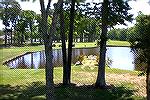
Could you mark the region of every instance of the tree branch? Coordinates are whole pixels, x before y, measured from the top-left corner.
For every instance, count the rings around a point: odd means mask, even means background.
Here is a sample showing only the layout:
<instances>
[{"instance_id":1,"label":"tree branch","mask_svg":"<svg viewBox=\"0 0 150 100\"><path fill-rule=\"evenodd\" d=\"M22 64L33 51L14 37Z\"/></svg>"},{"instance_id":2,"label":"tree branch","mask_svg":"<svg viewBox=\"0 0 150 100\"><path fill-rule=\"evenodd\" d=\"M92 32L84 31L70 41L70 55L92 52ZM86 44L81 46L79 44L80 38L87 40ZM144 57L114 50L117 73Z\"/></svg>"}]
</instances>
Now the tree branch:
<instances>
[{"instance_id":1,"label":"tree branch","mask_svg":"<svg viewBox=\"0 0 150 100\"><path fill-rule=\"evenodd\" d=\"M52 0L48 0L47 9L46 7L46 11L47 13L50 7L51 1Z\"/></svg>"},{"instance_id":2,"label":"tree branch","mask_svg":"<svg viewBox=\"0 0 150 100\"><path fill-rule=\"evenodd\" d=\"M41 8L42 11L46 11L45 10L44 0L40 0L40 4Z\"/></svg>"}]
</instances>

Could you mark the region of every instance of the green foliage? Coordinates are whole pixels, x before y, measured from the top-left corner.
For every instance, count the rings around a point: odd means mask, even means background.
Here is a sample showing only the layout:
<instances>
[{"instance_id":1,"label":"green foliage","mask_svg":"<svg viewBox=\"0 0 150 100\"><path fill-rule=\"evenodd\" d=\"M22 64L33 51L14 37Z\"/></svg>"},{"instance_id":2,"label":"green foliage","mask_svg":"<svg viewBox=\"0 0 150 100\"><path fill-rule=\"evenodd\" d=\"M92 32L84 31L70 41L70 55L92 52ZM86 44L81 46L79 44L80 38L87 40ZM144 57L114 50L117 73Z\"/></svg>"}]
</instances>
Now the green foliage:
<instances>
[{"instance_id":1,"label":"green foliage","mask_svg":"<svg viewBox=\"0 0 150 100\"><path fill-rule=\"evenodd\" d=\"M12 24L14 25L16 21L18 18L18 16L21 10L21 8L19 4L19 3L14 0L4 0L1 2L0 3L2 6L2 8L0 12L0 19L4 20L3 21L3 24L7 27L9 27L11 23Z\"/></svg>"},{"instance_id":2,"label":"green foliage","mask_svg":"<svg viewBox=\"0 0 150 100\"><path fill-rule=\"evenodd\" d=\"M4 31L2 30L0 30L0 36L4 35Z\"/></svg>"},{"instance_id":3,"label":"green foliage","mask_svg":"<svg viewBox=\"0 0 150 100\"><path fill-rule=\"evenodd\" d=\"M130 38L129 39L130 42L135 55L136 55L136 58L135 58L138 63L136 64L141 65L141 63L144 63L145 66L138 66L140 67L144 67L141 69L146 69L147 63L149 63L150 59L150 45L149 47L150 41L149 39L150 35L150 28L149 30L150 24L150 15L146 15L140 14L136 19L137 22L136 22L135 26L129 29ZM145 73L146 70L142 73L141 74Z\"/></svg>"},{"instance_id":4,"label":"green foliage","mask_svg":"<svg viewBox=\"0 0 150 100\"><path fill-rule=\"evenodd\" d=\"M119 29L113 29L109 31L107 35L108 39L115 40L119 40L124 41L128 40L128 33L127 29L123 29L125 28L121 29L117 28Z\"/></svg>"},{"instance_id":5,"label":"green foliage","mask_svg":"<svg viewBox=\"0 0 150 100\"><path fill-rule=\"evenodd\" d=\"M150 61L150 44L149 46L150 42L150 38L149 40L150 34L150 27L149 29L150 25L150 15L146 15L140 14L142 15L139 15L136 19L137 22L134 27L134 32L136 33L136 37L132 38L129 40L131 43L134 49L134 50L138 50L138 49L142 50L141 52L145 57L145 59L146 63L149 59Z\"/></svg>"}]
</instances>

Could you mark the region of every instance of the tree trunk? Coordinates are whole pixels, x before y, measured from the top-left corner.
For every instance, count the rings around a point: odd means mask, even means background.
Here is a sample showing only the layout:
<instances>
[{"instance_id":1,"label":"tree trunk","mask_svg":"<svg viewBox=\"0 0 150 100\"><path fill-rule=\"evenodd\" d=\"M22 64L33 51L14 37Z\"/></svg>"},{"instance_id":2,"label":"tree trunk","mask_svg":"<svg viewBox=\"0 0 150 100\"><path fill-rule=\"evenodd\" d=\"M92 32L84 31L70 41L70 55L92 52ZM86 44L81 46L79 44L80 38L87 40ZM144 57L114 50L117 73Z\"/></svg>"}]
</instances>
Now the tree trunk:
<instances>
[{"instance_id":1,"label":"tree trunk","mask_svg":"<svg viewBox=\"0 0 150 100\"><path fill-rule=\"evenodd\" d=\"M30 36L31 42L31 46L33 44L33 40L32 27L32 23L30 21L30 32L31 32Z\"/></svg>"},{"instance_id":2,"label":"tree trunk","mask_svg":"<svg viewBox=\"0 0 150 100\"><path fill-rule=\"evenodd\" d=\"M7 28L5 28L5 46L7 46Z\"/></svg>"},{"instance_id":3,"label":"tree trunk","mask_svg":"<svg viewBox=\"0 0 150 100\"><path fill-rule=\"evenodd\" d=\"M80 42L83 42L83 33L81 31L80 38Z\"/></svg>"},{"instance_id":4,"label":"tree trunk","mask_svg":"<svg viewBox=\"0 0 150 100\"><path fill-rule=\"evenodd\" d=\"M63 5L63 0L60 0L60 27L61 35L62 47L63 61L63 85L67 85L68 84L67 79L67 66L66 68L67 64L66 51L66 43L65 39L66 41L65 37L66 39L65 34L65 30L64 32L65 26L64 16Z\"/></svg>"},{"instance_id":5,"label":"tree trunk","mask_svg":"<svg viewBox=\"0 0 150 100\"><path fill-rule=\"evenodd\" d=\"M150 63L148 63L148 67L146 73L146 81L147 87L146 85L147 95L147 100L150 100Z\"/></svg>"},{"instance_id":6,"label":"tree trunk","mask_svg":"<svg viewBox=\"0 0 150 100\"><path fill-rule=\"evenodd\" d=\"M53 74L53 65L52 61L53 57L52 52L52 28L54 27L51 27L51 29L48 35L48 13L50 6L50 1L52 0L49 0L48 4L46 9L45 10L44 0L40 0L41 12L41 14L42 20L40 24L41 24L43 38L45 47L46 64L45 66L46 84L46 99L49 100L54 100L54 89ZM53 25L53 22L52 23Z\"/></svg>"},{"instance_id":7,"label":"tree trunk","mask_svg":"<svg viewBox=\"0 0 150 100\"><path fill-rule=\"evenodd\" d=\"M51 40L47 40L45 41L45 49L46 63L45 69L46 77L46 99L49 100L54 100L54 89L53 74L53 65L52 61L53 57L52 52L52 43L48 42ZM47 41L47 44L46 42Z\"/></svg>"},{"instance_id":8,"label":"tree trunk","mask_svg":"<svg viewBox=\"0 0 150 100\"><path fill-rule=\"evenodd\" d=\"M23 45L24 39L24 32L21 32L21 47Z\"/></svg>"},{"instance_id":9,"label":"tree trunk","mask_svg":"<svg viewBox=\"0 0 150 100\"><path fill-rule=\"evenodd\" d=\"M102 31L100 45L100 57L99 61L98 74L95 86L99 88L104 88L106 84L105 79L105 67L106 53L106 44L107 38L106 40L107 34L107 25L108 11L108 3L109 1L108 0L104 0L103 4L102 5Z\"/></svg>"},{"instance_id":10,"label":"tree trunk","mask_svg":"<svg viewBox=\"0 0 150 100\"><path fill-rule=\"evenodd\" d=\"M40 40L40 44L42 44L42 39L41 36L39 42Z\"/></svg>"},{"instance_id":11,"label":"tree trunk","mask_svg":"<svg viewBox=\"0 0 150 100\"><path fill-rule=\"evenodd\" d=\"M13 29L11 27L11 46L13 43L13 35L12 37L13 33L12 35L13 30L12 32Z\"/></svg>"},{"instance_id":12,"label":"tree trunk","mask_svg":"<svg viewBox=\"0 0 150 100\"><path fill-rule=\"evenodd\" d=\"M70 84L71 76L71 67L72 53L72 49L73 35L74 25L74 21L75 13L74 15L75 9L75 0L71 0L71 4L70 15L70 24L69 29L69 33L68 37L69 35L68 40L68 57L67 70L67 74L68 84Z\"/></svg>"}]
</instances>

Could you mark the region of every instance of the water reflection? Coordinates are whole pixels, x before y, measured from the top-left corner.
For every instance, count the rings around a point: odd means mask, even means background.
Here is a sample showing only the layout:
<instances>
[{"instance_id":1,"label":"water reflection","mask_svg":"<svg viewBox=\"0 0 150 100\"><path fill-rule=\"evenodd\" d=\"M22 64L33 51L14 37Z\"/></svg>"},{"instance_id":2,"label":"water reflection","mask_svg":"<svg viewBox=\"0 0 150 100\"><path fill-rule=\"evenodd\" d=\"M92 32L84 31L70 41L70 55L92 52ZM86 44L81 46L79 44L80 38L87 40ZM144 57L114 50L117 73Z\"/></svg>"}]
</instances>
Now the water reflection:
<instances>
[{"instance_id":1,"label":"water reflection","mask_svg":"<svg viewBox=\"0 0 150 100\"><path fill-rule=\"evenodd\" d=\"M133 60L134 62L133 54L131 53L131 49L126 47L111 47L113 48L108 48L107 51L107 55L113 62L111 66L114 68L116 68L128 70L134 70L134 65Z\"/></svg>"},{"instance_id":2,"label":"water reflection","mask_svg":"<svg viewBox=\"0 0 150 100\"><path fill-rule=\"evenodd\" d=\"M129 70L133 70L135 69L134 64L134 57L132 53L131 54L131 49L127 47L107 47L107 52L106 56L108 57L113 61L111 66L109 67L122 69ZM12 61L6 64L11 68L28 68L33 69L44 68L45 64L45 55L44 51L39 51L41 52L30 53L23 56ZM73 49L72 54L72 62L73 64L78 61L77 60L79 55L99 55L99 48L82 48L80 49ZM61 49L56 49L54 50L53 51L53 65L56 67L62 66L62 54Z\"/></svg>"}]
</instances>

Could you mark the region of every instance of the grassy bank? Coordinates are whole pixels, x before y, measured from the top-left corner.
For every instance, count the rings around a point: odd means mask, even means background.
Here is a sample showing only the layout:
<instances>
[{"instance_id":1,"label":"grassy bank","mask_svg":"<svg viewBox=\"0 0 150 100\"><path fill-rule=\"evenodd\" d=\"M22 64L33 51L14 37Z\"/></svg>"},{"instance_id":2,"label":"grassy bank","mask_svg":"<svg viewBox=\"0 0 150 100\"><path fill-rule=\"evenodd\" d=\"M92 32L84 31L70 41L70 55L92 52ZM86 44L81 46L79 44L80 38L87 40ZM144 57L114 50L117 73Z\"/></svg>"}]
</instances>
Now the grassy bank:
<instances>
[{"instance_id":1,"label":"grassy bank","mask_svg":"<svg viewBox=\"0 0 150 100\"><path fill-rule=\"evenodd\" d=\"M71 82L77 84L76 86L72 86L67 88L59 86L56 87L55 92L56 100L74 100L78 99L81 100L85 99L90 100L98 100L103 99L107 100L114 99L112 100L121 99L136 99L134 100L141 99L146 94L145 87L145 78L144 76L138 77L139 72L133 71L129 71L116 69L106 68L106 80L107 84L111 84L111 88L107 90L96 89L91 86L96 81L97 73L97 67L95 67L92 71L90 68L86 67L87 68L82 68L82 66L73 66L72 69ZM7 60L15 56L22 54L26 52L31 52L44 50L44 46L31 46L29 47L12 47L10 48L0 49L0 55L2 55L0 59L0 99L13 99L17 98L22 99L31 99L38 100L45 99L45 70L43 69L36 70L34 69L10 69L5 66L2 65L2 62ZM60 67L58 68L54 68L54 82L55 84L62 83L62 68ZM87 47L94 47L96 43L78 43L74 45L76 46L75 47ZM113 43L109 41L111 45L115 45L116 41ZM56 44L56 45L55 49L59 48L61 48L57 46L61 44ZM122 45L124 44L120 42L121 46Z\"/></svg>"},{"instance_id":2,"label":"grassy bank","mask_svg":"<svg viewBox=\"0 0 150 100\"><path fill-rule=\"evenodd\" d=\"M39 70L33 69L7 69L5 70L1 70L0 77L0 83L2 84L21 85L32 82L37 81L44 81L45 79L45 70L43 69L37 69ZM91 84L95 82L96 77L97 73L97 67L95 67L92 71L90 68L86 68L82 69L82 68L78 66L79 67L72 67L72 81L75 83ZM130 75L137 75L138 73L139 72L132 71L128 71L124 70L114 69L106 68L106 73L113 74L117 74L119 75L128 73ZM62 67L58 67L60 68L55 68L54 71L54 80L56 84L58 83L62 83ZM89 75L92 75L93 73L94 77L90 77Z\"/></svg>"},{"instance_id":3,"label":"grassy bank","mask_svg":"<svg viewBox=\"0 0 150 100\"><path fill-rule=\"evenodd\" d=\"M2 63L3 62L15 56L26 53L27 52L32 52L44 50L44 46L42 45L40 46L32 46L18 47L13 47L0 49L0 56L1 54L0 59L0 66ZM115 41L109 40L107 43L107 45L116 46L129 46L130 44L126 41ZM96 47L96 43L95 42L91 42L89 43L75 43L75 48L90 47ZM60 43L53 43L57 46L52 48L57 49L62 48L58 46L62 44Z\"/></svg>"},{"instance_id":4,"label":"grassy bank","mask_svg":"<svg viewBox=\"0 0 150 100\"><path fill-rule=\"evenodd\" d=\"M126 41L120 41L112 40L108 40L107 43L107 45L114 46L130 46L130 43Z\"/></svg>"},{"instance_id":5,"label":"grassy bank","mask_svg":"<svg viewBox=\"0 0 150 100\"><path fill-rule=\"evenodd\" d=\"M117 100L119 99L124 100L128 99L137 100L142 100L145 95L145 82L144 84L145 78L143 77L139 77L137 76L137 72L133 71L127 71L115 69L106 68L106 81L108 85L109 83L110 89L105 90L97 89L93 88L92 84L94 84L96 80L97 74L97 67L95 67L92 71L90 68L86 68L82 69L81 66L73 66L72 69L71 82L77 85L69 87L68 88L62 87L58 85L55 90L56 100L76 100L77 98L80 100L84 99L93 100L105 99L106 100ZM28 99L32 99L30 98L37 100L45 99L45 73L44 69L34 70L36 69L9 69L5 70L1 70L0 77L0 91L1 95L0 99L3 98L8 98L8 100L14 98L18 98L23 99L27 98ZM60 67L58 68L54 68L54 83L57 84L62 83L62 68ZM93 97L89 97L89 95L91 96Z\"/></svg>"}]
</instances>

